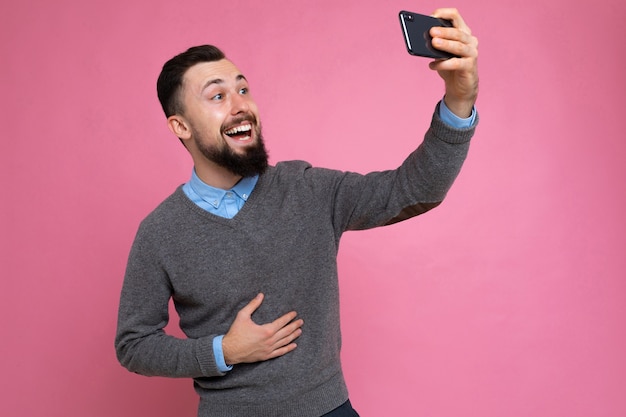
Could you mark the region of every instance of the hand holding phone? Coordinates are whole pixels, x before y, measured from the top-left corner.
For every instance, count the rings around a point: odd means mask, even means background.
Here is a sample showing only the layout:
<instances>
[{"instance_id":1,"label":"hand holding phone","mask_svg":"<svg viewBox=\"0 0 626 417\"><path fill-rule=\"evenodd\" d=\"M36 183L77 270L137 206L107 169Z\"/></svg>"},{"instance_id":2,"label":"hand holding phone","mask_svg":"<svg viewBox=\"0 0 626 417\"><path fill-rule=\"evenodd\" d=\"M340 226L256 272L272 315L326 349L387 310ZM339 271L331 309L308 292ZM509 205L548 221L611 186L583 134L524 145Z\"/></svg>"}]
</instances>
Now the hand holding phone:
<instances>
[{"instance_id":1,"label":"hand holding phone","mask_svg":"<svg viewBox=\"0 0 626 417\"><path fill-rule=\"evenodd\" d=\"M451 27L453 26L451 21L402 10L399 14L400 21L408 53L412 55L440 59L447 59L457 56L434 48L432 44L432 38L429 32L431 28L436 26L445 27Z\"/></svg>"}]
</instances>

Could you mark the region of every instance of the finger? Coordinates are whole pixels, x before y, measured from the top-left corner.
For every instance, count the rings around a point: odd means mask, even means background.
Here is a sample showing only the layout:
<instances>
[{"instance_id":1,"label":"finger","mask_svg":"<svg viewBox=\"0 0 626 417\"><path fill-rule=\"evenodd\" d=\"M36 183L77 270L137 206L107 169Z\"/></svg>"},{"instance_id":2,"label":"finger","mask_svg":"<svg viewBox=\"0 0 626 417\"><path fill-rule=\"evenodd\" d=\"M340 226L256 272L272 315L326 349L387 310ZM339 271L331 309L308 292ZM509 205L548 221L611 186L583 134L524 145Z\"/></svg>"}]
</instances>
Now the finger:
<instances>
[{"instance_id":1,"label":"finger","mask_svg":"<svg viewBox=\"0 0 626 417\"><path fill-rule=\"evenodd\" d=\"M288 337L294 333L299 331L298 336L301 332L300 328L303 326L303 319L298 320L294 321L277 330L274 336L274 340L281 340Z\"/></svg>"},{"instance_id":2,"label":"finger","mask_svg":"<svg viewBox=\"0 0 626 417\"><path fill-rule=\"evenodd\" d=\"M429 34L434 38L446 40L451 41L455 41L460 43L469 44L467 45L473 44L475 38L470 34L456 28L450 28L435 26L429 30Z\"/></svg>"},{"instance_id":3,"label":"finger","mask_svg":"<svg viewBox=\"0 0 626 417\"><path fill-rule=\"evenodd\" d=\"M302 329L301 328L297 328L290 332L283 337L281 337L275 344L274 342L273 348L276 349L280 348L289 344L299 337L302 333Z\"/></svg>"},{"instance_id":4,"label":"finger","mask_svg":"<svg viewBox=\"0 0 626 417\"><path fill-rule=\"evenodd\" d=\"M429 32L432 38L432 45L438 49L449 52L460 57L476 57L478 54L478 41L476 37L453 28L433 27Z\"/></svg>"},{"instance_id":5,"label":"finger","mask_svg":"<svg viewBox=\"0 0 626 417\"><path fill-rule=\"evenodd\" d=\"M471 33L470 29L467 25L457 9L455 8L441 8L434 11L432 15L434 17L445 19L452 21L454 27L460 29L469 33Z\"/></svg>"},{"instance_id":6,"label":"finger","mask_svg":"<svg viewBox=\"0 0 626 417\"><path fill-rule=\"evenodd\" d=\"M277 332L291 322L297 317L297 312L293 311L282 316L270 323L269 324L274 330L274 332Z\"/></svg>"},{"instance_id":7,"label":"finger","mask_svg":"<svg viewBox=\"0 0 626 417\"><path fill-rule=\"evenodd\" d=\"M466 58L473 57L477 57L477 48L474 47L474 45L468 44L461 42L453 41L440 38L433 38L432 45L437 49L451 53L459 57Z\"/></svg>"},{"instance_id":8,"label":"finger","mask_svg":"<svg viewBox=\"0 0 626 417\"><path fill-rule=\"evenodd\" d=\"M433 70L440 71L462 71L467 72L467 74L471 75L476 73L476 58L452 58L445 60L437 60L429 62L429 68Z\"/></svg>"},{"instance_id":9,"label":"finger","mask_svg":"<svg viewBox=\"0 0 626 417\"><path fill-rule=\"evenodd\" d=\"M262 303L264 298L264 294L260 293L255 297L249 303L240 310L238 314L242 314L248 317L252 316L252 315L259 307Z\"/></svg>"},{"instance_id":10,"label":"finger","mask_svg":"<svg viewBox=\"0 0 626 417\"><path fill-rule=\"evenodd\" d=\"M267 359L271 359L279 357L284 355L296 349L297 345L296 343L291 343L287 345L274 350L268 355Z\"/></svg>"}]
</instances>

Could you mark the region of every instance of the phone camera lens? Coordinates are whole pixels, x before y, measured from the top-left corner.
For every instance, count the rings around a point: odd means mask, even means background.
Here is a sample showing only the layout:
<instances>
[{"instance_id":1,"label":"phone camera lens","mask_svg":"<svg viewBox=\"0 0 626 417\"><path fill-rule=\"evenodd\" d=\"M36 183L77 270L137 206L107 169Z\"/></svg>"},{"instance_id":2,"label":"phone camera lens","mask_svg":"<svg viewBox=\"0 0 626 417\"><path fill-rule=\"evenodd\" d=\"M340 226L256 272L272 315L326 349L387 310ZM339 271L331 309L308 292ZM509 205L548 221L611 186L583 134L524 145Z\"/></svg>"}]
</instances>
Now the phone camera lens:
<instances>
[{"instance_id":1,"label":"phone camera lens","mask_svg":"<svg viewBox=\"0 0 626 417\"><path fill-rule=\"evenodd\" d=\"M413 19L413 16L409 14L408 16L407 14L407 20L409 21L413 21L414 17Z\"/></svg>"}]
</instances>

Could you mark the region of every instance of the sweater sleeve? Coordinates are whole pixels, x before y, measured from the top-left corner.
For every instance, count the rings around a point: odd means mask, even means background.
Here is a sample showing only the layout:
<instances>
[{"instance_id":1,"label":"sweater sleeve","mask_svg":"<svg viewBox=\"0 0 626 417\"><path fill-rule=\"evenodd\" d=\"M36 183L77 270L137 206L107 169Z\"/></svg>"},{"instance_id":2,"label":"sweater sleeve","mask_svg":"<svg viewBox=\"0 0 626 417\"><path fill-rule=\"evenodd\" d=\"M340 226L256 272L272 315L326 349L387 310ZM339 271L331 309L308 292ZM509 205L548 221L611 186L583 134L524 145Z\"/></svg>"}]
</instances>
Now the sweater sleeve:
<instances>
[{"instance_id":1,"label":"sweater sleeve","mask_svg":"<svg viewBox=\"0 0 626 417\"><path fill-rule=\"evenodd\" d=\"M397 169L366 174L344 173L337 181L334 188L333 207L333 222L338 233L348 230L357 230L392 224L421 214L435 207L441 203L458 175L468 152L470 140L474 133L478 117L473 126L463 129L454 129L440 120L438 107L433 116L431 124L421 144Z\"/></svg>"},{"instance_id":2,"label":"sweater sleeve","mask_svg":"<svg viewBox=\"0 0 626 417\"><path fill-rule=\"evenodd\" d=\"M166 334L164 329L169 320L169 302L172 295L172 291L167 274L158 261L159 250L157 241L150 227L145 227L145 220L140 227L130 253L121 294L115 343L116 352L119 362L130 371L147 376L188 377L192 378L223 375L217 367L213 350L213 335L196 339L188 338L179 338Z\"/></svg>"}]
</instances>

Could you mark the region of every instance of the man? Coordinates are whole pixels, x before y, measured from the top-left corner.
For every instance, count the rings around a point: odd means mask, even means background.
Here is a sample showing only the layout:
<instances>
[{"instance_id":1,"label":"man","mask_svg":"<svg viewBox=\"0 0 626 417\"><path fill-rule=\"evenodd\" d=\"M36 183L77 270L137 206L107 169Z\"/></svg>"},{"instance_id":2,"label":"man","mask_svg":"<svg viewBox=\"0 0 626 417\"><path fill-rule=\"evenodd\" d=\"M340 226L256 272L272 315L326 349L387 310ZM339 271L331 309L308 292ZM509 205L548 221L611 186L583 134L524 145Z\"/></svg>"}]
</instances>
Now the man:
<instances>
[{"instance_id":1,"label":"man","mask_svg":"<svg viewBox=\"0 0 626 417\"><path fill-rule=\"evenodd\" d=\"M454 28L434 28L433 45L461 57L429 64L445 80L445 97L438 105L423 143L395 170L361 175L311 167L308 163L292 161L268 166L257 108L249 93L248 82L238 68L213 46L194 47L166 62L156 86L171 132L181 140L193 159L195 169L189 182L180 187L142 222L131 250L121 296L116 344L118 358L127 369L141 374L192 378L200 400L198 416L241 417L332 417L359 416L350 405L340 363L339 301L336 258L340 237L344 231L371 228L395 223L425 212L440 203L459 172L477 121L474 105L478 92L477 41L455 9L440 9L433 15L453 20ZM169 300L173 298L186 339L165 335Z\"/></svg>"}]
</instances>

